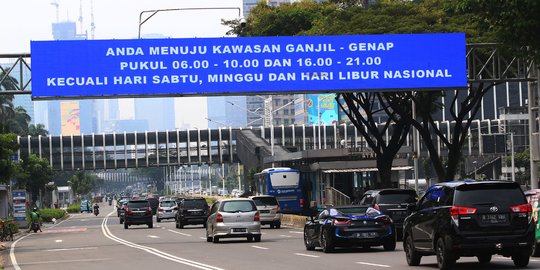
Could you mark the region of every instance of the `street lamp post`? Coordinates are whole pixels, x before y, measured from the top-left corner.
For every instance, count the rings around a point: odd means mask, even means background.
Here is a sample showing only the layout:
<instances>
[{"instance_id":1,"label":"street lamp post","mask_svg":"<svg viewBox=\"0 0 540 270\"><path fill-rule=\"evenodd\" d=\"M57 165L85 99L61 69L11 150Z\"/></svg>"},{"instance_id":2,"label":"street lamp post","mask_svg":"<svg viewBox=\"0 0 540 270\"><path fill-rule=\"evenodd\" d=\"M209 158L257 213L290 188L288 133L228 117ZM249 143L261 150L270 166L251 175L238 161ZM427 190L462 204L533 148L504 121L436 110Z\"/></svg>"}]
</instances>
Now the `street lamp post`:
<instances>
[{"instance_id":1,"label":"street lamp post","mask_svg":"<svg viewBox=\"0 0 540 270\"><path fill-rule=\"evenodd\" d=\"M139 16L138 37L140 40L141 36L141 28L144 23L145 23L159 12L178 11L186 11L207 10L237 10L238 12L238 17L241 17L241 9L238 7L195 7L191 8L180 8L168 9L148 10L142 11ZM148 13L151 14L147 16L147 17L143 19L143 15Z\"/></svg>"}]
</instances>

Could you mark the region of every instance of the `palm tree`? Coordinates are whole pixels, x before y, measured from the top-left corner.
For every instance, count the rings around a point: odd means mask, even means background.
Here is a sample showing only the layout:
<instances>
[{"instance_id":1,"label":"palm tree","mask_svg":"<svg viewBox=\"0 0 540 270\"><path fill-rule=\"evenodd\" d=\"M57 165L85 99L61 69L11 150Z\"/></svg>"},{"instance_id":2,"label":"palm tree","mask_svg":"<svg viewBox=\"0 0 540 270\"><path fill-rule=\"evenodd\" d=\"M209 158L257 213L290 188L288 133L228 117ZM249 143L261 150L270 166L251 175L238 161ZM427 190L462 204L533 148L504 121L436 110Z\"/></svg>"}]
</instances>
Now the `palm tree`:
<instances>
[{"instance_id":1,"label":"palm tree","mask_svg":"<svg viewBox=\"0 0 540 270\"><path fill-rule=\"evenodd\" d=\"M14 133L18 135L23 136L28 134L29 122L30 124L31 118L27 112L22 106L19 106L14 109L15 114L13 118L8 119L6 125L9 132Z\"/></svg>"},{"instance_id":2,"label":"palm tree","mask_svg":"<svg viewBox=\"0 0 540 270\"><path fill-rule=\"evenodd\" d=\"M28 133L26 134L33 136L38 136L40 135L45 136L49 135L49 133L47 129L46 131L44 124L30 124L28 127Z\"/></svg>"},{"instance_id":3,"label":"palm tree","mask_svg":"<svg viewBox=\"0 0 540 270\"><path fill-rule=\"evenodd\" d=\"M15 112L13 108L13 103L14 95L10 94L4 94L0 93L0 133L8 133L7 121L15 116ZM0 73L0 92L7 90L17 89L17 80L7 74L3 69Z\"/></svg>"}]
</instances>

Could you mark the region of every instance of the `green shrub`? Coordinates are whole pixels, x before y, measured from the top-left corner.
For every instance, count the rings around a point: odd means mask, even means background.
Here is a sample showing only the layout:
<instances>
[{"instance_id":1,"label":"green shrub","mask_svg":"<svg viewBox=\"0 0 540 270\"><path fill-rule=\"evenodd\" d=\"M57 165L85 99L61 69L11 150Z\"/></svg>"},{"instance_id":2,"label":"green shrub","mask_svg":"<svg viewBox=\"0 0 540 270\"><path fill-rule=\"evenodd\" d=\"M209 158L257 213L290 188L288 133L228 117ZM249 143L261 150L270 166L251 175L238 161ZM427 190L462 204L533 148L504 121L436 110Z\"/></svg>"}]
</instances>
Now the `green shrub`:
<instances>
[{"instance_id":1,"label":"green shrub","mask_svg":"<svg viewBox=\"0 0 540 270\"><path fill-rule=\"evenodd\" d=\"M6 224L10 227L10 228L13 233L17 233L19 230L19 223L17 222L12 221L14 220L9 220L11 221Z\"/></svg>"},{"instance_id":2,"label":"green shrub","mask_svg":"<svg viewBox=\"0 0 540 270\"><path fill-rule=\"evenodd\" d=\"M206 200L207 202L210 206L217 201L217 198L213 197L206 197Z\"/></svg>"},{"instance_id":3,"label":"green shrub","mask_svg":"<svg viewBox=\"0 0 540 270\"><path fill-rule=\"evenodd\" d=\"M39 210L43 222L51 222L53 218L57 220L61 219L62 218L66 215L66 211L63 209L49 208L45 208Z\"/></svg>"},{"instance_id":4,"label":"green shrub","mask_svg":"<svg viewBox=\"0 0 540 270\"><path fill-rule=\"evenodd\" d=\"M67 208L67 212L70 213L79 213L80 211L80 203L76 203L74 204L73 204L68 207Z\"/></svg>"}]
</instances>

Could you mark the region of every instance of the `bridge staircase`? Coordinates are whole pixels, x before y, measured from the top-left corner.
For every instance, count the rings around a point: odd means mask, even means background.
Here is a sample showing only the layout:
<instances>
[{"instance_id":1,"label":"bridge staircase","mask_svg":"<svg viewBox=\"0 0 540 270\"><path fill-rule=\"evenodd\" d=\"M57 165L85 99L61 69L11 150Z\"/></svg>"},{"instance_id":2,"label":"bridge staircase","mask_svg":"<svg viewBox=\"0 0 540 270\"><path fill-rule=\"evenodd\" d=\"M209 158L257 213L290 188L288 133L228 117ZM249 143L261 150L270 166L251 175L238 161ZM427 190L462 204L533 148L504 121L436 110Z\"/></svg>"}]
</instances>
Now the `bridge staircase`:
<instances>
[{"instance_id":1,"label":"bridge staircase","mask_svg":"<svg viewBox=\"0 0 540 270\"><path fill-rule=\"evenodd\" d=\"M247 171L248 170L253 168L258 169L263 169L263 162L264 158L272 156L272 145L266 140L260 136L255 133L254 130L248 129L243 130L238 130L236 133L236 142L237 157L245 167ZM276 156L286 154L291 152L288 149L280 145L274 144L273 147L273 154Z\"/></svg>"}]
</instances>

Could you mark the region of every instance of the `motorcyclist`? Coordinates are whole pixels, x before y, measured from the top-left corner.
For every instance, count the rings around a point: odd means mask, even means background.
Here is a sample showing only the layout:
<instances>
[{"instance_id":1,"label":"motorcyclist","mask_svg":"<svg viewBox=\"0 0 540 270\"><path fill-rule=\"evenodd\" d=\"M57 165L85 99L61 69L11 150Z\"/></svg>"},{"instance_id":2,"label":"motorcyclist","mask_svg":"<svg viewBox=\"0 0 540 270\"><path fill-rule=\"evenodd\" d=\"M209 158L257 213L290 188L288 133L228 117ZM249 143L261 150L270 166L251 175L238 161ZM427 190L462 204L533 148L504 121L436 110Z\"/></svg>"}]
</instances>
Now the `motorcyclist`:
<instances>
[{"instance_id":1,"label":"motorcyclist","mask_svg":"<svg viewBox=\"0 0 540 270\"><path fill-rule=\"evenodd\" d=\"M99 204L98 206L97 201L93 206L93 212L95 213L99 213Z\"/></svg>"},{"instance_id":2,"label":"motorcyclist","mask_svg":"<svg viewBox=\"0 0 540 270\"><path fill-rule=\"evenodd\" d=\"M37 223L38 227L40 232L42 232L41 227L41 216L37 208L38 207L34 207L30 215L31 223L32 224ZM29 233L32 229L32 226L30 226L29 231Z\"/></svg>"}]
</instances>

